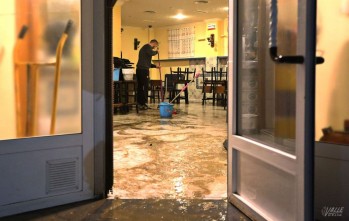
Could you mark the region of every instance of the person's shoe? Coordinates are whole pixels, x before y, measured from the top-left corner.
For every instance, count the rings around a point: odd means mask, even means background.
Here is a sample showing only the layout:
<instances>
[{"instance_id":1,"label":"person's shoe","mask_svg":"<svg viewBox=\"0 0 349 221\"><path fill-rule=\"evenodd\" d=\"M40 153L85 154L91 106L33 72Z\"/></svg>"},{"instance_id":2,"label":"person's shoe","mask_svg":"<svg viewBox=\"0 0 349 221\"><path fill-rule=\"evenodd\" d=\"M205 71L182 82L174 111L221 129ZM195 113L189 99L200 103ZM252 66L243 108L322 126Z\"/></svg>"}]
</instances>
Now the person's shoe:
<instances>
[{"instance_id":1,"label":"person's shoe","mask_svg":"<svg viewBox=\"0 0 349 221\"><path fill-rule=\"evenodd\" d=\"M146 104L143 105L148 109L152 109Z\"/></svg>"}]
</instances>

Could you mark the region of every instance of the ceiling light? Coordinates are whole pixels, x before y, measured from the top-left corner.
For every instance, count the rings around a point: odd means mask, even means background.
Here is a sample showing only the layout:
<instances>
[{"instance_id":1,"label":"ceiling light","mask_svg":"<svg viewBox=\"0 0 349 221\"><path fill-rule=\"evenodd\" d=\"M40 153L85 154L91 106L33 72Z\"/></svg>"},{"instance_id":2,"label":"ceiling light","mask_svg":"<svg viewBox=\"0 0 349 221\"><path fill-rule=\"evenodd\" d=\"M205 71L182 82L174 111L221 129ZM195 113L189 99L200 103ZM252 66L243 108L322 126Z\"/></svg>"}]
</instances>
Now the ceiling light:
<instances>
[{"instance_id":1,"label":"ceiling light","mask_svg":"<svg viewBox=\"0 0 349 221\"><path fill-rule=\"evenodd\" d=\"M180 13L179 13L176 15L172 17L180 20L185 18L188 17Z\"/></svg>"}]
</instances>

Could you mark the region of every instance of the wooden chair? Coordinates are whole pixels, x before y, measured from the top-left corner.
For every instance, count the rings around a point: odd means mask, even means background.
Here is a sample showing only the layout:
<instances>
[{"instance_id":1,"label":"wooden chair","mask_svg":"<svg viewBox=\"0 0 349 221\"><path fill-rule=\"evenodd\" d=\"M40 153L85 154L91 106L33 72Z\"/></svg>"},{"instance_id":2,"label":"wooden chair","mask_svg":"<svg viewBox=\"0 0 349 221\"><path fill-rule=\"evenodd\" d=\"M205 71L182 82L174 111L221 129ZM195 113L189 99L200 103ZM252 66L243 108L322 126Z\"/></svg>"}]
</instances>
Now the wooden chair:
<instances>
[{"instance_id":1,"label":"wooden chair","mask_svg":"<svg viewBox=\"0 0 349 221\"><path fill-rule=\"evenodd\" d=\"M156 98L157 99L159 103L161 100L161 94L162 84L162 80L150 80L150 96L149 94L150 101L151 103L155 103Z\"/></svg>"},{"instance_id":2,"label":"wooden chair","mask_svg":"<svg viewBox=\"0 0 349 221\"><path fill-rule=\"evenodd\" d=\"M227 103L227 70L223 71L223 68L220 68L219 71L215 71L214 73L213 88L213 104L214 106L216 102L220 101L222 105L224 108L225 110Z\"/></svg>"},{"instance_id":3,"label":"wooden chair","mask_svg":"<svg viewBox=\"0 0 349 221\"><path fill-rule=\"evenodd\" d=\"M61 36L56 48L56 54L55 61L49 62L26 62L18 61L17 55L19 48L17 43L14 50L15 80L16 99L17 107L17 119L21 119L21 114L20 112L22 108L20 103L20 78L19 74L17 70L20 66L26 66L28 75L31 77L30 82L28 86L30 89L29 96L31 99L28 103L28 107L30 107L30 112L31 114L26 121L27 126L28 130L24 130L21 125L17 125L17 134L21 134L21 133L25 136L30 136L35 135L37 108L37 99L36 99L38 79L39 68L49 66L55 67L54 77L53 100L52 98L51 114L50 133L51 135L55 133L56 117L57 107L58 93L58 89L60 81L61 70L62 54L64 46L68 37L68 35L72 25L72 21L69 20L66 26L64 31ZM26 31L25 29L24 35L22 30L19 36L19 39L23 39Z\"/></svg>"},{"instance_id":4,"label":"wooden chair","mask_svg":"<svg viewBox=\"0 0 349 221\"><path fill-rule=\"evenodd\" d=\"M214 100L213 93L214 83L213 85L214 68L211 68L211 71L205 71L203 67L202 70L202 83L203 81L202 91L203 95L202 100L202 105L206 104L206 101L209 100ZM207 97L207 93L208 94L211 93L212 95L212 97Z\"/></svg>"},{"instance_id":5,"label":"wooden chair","mask_svg":"<svg viewBox=\"0 0 349 221\"><path fill-rule=\"evenodd\" d=\"M189 70L189 68L185 68L183 71L182 69L178 67L176 71L173 71L172 68L170 68L171 74L176 75L175 79L174 86L171 98L173 99L178 93L181 93L181 89L190 82L189 76L192 75L193 75L193 79L195 76L195 69L192 71ZM176 98L177 103L180 103L180 99L184 99L186 104L189 104L189 97L188 88L187 88L182 92L184 92L184 96L178 96L177 100Z\"/></svg>"},{"instance_id":6,"label":"wooden chair","mask_svg":"<svg viewBox=\"0 0 349 221\"><path fill-rule=\"evenodd\" d=\"M206 71L202 68L203 75L202 73L203 81L203 88L202 92L203 94L202 101L202 105L206 104L207 99L208 100L212 100L212 104L215 105L217 101L221 101L224 108L226 107L227 99L227 71L223 71L223 67L218 70L217 70L213 67L212 66L211 71ZM211 93L213 97L208 97L207 94Z\"/></svg>"}]
</instances>

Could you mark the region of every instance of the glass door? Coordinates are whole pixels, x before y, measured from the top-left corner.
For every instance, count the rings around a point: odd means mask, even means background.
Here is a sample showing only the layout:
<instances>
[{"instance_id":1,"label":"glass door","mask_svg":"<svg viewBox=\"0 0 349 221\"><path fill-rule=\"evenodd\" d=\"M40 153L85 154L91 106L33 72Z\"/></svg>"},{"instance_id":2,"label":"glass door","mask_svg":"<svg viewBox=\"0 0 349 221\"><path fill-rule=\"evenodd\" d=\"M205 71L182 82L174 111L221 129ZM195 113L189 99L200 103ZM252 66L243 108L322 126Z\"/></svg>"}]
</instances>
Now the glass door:
<instances>
[{"instance_id":1,"label":"glass door","mask_svg":"<svg viewBox=\"0 0 349 221\"><path fill-rule=\"evenodd\" d=\"M93 35L104 25L103 12L99 8L104 6L104 2L88 0L84 1L76 0L62 1L57 0L19 1L0 1L0 102L1 106L0 117L0 217L94 198L100 192L103 174L96 175L101 169L104 158L95 160L100 155L104 140L104 128L97 123L103 122L103 96L104 84L102 89L94 82L99 82L104 69L103 57L98 55L103 54L103 47L96 47L97 42L103 45L103 35ZM93 15L96 10L100 17Z\"/></svg>"},{"instance_id":2,"label":"glass door","mask_svg":"<svg viewBox=\"0 0 349 221\"><path fill-rule=\"evenodd\" d=\"M320 58L315 59L315 19L316 5L314 1L298 0L230 0L230 37L230 65L231 75L229 103L229 137L228 160L228 200L250 216L262 220L313 220L312 214L313 208L313 173L314 105L315 63L324 61Z\"/></svg>"}]
</instances>

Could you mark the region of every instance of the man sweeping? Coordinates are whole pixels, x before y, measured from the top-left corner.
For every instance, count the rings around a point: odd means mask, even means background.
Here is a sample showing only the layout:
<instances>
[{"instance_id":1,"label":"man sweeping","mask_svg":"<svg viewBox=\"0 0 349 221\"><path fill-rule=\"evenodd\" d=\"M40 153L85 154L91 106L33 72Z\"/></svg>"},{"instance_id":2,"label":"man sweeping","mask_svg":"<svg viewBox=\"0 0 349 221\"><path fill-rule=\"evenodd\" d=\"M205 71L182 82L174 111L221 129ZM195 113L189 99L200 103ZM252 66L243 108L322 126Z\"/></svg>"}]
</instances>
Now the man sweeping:
<instances>
[{"instance_id":1,"label":"man sweeping","mask_svg":"<svg viewBox=\"0 0 349 221\"><path fill-rule=\"evenodd\" d=\"M158 41L154 39L147 44L146 44L140 49L138 59L136 71L137 85L138 83L137 90L137 100L139 107L140 110L147 110L148 108L147 104L148 98L148 91L149 73L149 69L152 68L158 68L160 67L156 65L151 63L152 57L158 54Z\"/></svg>"}]
</instances>

